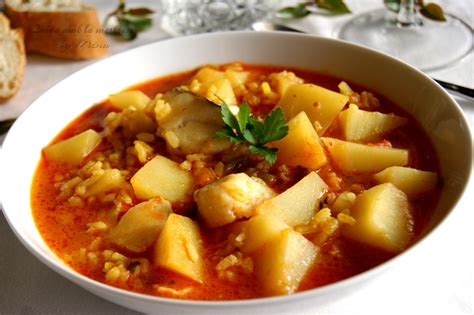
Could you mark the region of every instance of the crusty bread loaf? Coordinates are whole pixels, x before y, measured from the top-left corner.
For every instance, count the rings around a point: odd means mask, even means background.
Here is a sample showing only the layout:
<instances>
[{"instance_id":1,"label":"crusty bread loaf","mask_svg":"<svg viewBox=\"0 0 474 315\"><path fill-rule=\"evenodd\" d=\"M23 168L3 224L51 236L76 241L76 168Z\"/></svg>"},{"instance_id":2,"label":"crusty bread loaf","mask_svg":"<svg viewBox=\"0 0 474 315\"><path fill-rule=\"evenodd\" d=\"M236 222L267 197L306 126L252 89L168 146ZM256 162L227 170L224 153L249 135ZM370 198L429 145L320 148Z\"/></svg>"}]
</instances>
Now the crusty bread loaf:
<instances>
[{"instance_id":1,"label":"crusty bread loaf","mask_svg":"<svg viewBox=\"0 0 474 315\"><path fill-rule=\"evenodd\" d=\"M0 12L0 104L16 94L20 87L23 77L26 60L23 37L23 33L21 29L10 29L10 21Z\"/></svg>"},{"instance_id":2,"label":"crusty bread loaf","mask_svg":"<svg viewBox=\"0 0 474 315\"><path fill-rule=\"evenodd\" d=\"M25 44L27 52L37 52L56 57L71 59L90 59L106 55L108 51L108 46L105 35L98 19L96 11L93 7L83 4L76 0L59 0L55 1L45 0L5 0L5 6L6 12L13 26L23 28L25 35Z\"/></svg>"}]
</instances>

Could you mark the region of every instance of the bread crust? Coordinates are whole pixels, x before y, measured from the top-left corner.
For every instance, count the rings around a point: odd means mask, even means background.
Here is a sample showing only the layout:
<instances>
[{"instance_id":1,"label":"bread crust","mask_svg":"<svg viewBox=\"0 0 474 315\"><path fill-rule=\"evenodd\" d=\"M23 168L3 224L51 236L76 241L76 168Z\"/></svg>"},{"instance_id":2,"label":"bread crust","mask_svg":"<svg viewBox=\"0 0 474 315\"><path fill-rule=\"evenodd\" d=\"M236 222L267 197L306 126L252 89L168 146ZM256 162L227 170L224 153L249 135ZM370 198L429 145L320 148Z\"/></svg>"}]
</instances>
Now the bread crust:
<instances>
[{"instance_id":1,"label":"bread crust","mask_svg":"<svg viewBox=\"0 0 474 315\"><path fill-rule=\"evenodd\" d=\"M9 19L5 16L4 15L4 14L0 12L0 32L5 32L10 29L10 23Z\"/></svg>"},{"instance_id":2,"label":"bread crust","mask_svg":"<svg viewBox=\"0 0 474 315\"><path fill-rule=\"evenodd\" d=\"M26 55L24 41L24 34L23 30L19 28L17 29L10 29L9 26L8 20L4 17L2 13L0 13L0 18L2 25L6 27L7 32L13 33L15 37L16 35L15 42L15 46L18 51L20 62L16 70L16 75L13 81L13 87L9 96L0 96L0 104L4 103L16 94L20 88L23 80L26 63Z\"/></svg>"},{"instance_id":3,"label":"bread crust","mask_svg":"<svg viewBox=\"0 0 474 315\"><path fill-rule=\"evenodd\" d=\"M97 16L96 10L92 7L84 5L82 11L27 11L17 10L9 5L7 0L5 6L6 12L10 20L13 27L19 27L23 29L25 33L25 44L27 52L35 52L56 57L70 59L90 59L105 56L108 52L108 44L102 28Z\"/></svg>"}]
</instances>

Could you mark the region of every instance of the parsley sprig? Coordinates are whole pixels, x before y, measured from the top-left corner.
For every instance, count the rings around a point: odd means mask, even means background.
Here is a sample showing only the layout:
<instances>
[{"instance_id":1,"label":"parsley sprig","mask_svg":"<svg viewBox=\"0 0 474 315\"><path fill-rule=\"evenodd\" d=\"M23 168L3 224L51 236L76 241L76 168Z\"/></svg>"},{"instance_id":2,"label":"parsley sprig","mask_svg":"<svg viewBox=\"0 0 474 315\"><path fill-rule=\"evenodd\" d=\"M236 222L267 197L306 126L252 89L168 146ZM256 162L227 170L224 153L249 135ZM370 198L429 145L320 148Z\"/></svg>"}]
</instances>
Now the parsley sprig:
<instances>
[{"instance_id":1,"label":"parsley sprig","mask_svg":"<svg viewBox=\"0 0 474 315\"><path fill-rule=\"evenodd\" d=\"M285 7L281 9L277 12L277 16L281 18L299 18L304 17L314 12L329 15L338 15L342 14L351 13L350 9L348 7L343 0L313 0L311 1L304 1L300 3L295 6Z\"/></svg>"},{"instance_id":2,"label":"parsley sprig","mask_svg":"<svg viewBox=\"0 0 474 315\"><path fill-rule=\"evenodd\" d=\"M147 7L127 8L124 0L120 0L117 8L106 16L104 23L104 26L107 33L111 35L118 35L127 40L132 40L136 38L139 32L141 32L152 26L153 20L149 16L155 12ZM116 21L115 25L112 24Z\"/></svg>"},{"instance_id":3,"label":"parsley sprig","mask_svg":"<svg viewBox=\"0 0 474 315\"><path fill-rule=\"evenodd\" d=\"M277 16L281 18L301 18L309 15L312 13L317 13L329 15L335 15L351 13L349 7L345 4L344 0L306 0L299 3L295 6L284 7L277 12ZM425 4L423 0L416 0L415 3L418 11L427 18L437 21L446 21L444 12L441 6L435 3L429 3ZM382 0L388 10L398 13L401 5L401 0Z\"/></svg>"},{"instance_id":4,"label":"parsley sprig","mask_svg":"<svg viewBox=\"0 0 474 315\"><path fill-rule=\"evenodd\" d=\"M284 118L283 113L280 108L274 109L270 114L266 116L263 122L253 116L247 103L243 102L240 108L237 119L232 113L226 104L222 101L221 108L221 113L225 126L220 130L215 133L215 137L219 138L226 137L233 143L247 143L249 146L249 151L260 155L265 158L268 163L275 164L276 158L277 148L270 148L265 146L267 143L281 139L288 134L288 127Z\"/></svg>"}]
</instances>

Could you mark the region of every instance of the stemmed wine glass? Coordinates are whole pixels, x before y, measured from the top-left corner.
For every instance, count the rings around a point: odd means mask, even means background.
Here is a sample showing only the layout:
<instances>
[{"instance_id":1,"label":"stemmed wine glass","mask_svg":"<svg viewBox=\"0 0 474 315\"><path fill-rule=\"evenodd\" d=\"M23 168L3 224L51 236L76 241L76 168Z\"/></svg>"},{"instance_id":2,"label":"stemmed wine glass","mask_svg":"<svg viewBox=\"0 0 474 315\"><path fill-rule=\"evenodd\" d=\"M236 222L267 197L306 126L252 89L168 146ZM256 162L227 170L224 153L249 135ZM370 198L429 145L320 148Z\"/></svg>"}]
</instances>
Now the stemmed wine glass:
<instances>
[{"instance_id":1,"label":"stemmed wine glass","mask_svg":"<svg viewBox=\"0 0 474 315\"><path fill-rule=\"evenodd\" d=\"M401 0L399 13L396 14L384 9L374 10L357 16L344 24L337 34L339 38L361 44L395 56L424 71L437 70L448 66L458 61L468 54L473 48L473 29L460 19L450 14L445 15L446 21L434 21L424 18L419 14L415 0Z\"/></svg>"}]
</instances>

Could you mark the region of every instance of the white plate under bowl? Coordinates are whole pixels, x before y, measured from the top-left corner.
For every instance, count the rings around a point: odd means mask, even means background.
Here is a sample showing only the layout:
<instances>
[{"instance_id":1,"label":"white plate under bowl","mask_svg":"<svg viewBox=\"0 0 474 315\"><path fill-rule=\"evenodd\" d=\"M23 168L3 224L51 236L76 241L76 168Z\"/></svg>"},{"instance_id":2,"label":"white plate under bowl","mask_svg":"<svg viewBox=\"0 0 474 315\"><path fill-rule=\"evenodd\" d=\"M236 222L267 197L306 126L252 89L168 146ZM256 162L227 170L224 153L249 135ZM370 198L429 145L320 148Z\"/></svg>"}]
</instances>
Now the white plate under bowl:
<instances>
[{"instance_id":1,"label":"white plate under bowl","mask_svg":"<svg viewBox=\"0 0 474 315\"><path fill-rule=\"evenodd\" d=\"M199 35L158 42L119 54L96 63L72 75L49 90L35 101L15 123L4 142L0 170L0 192L6 218L15 233L27 249L50 268L84 288L106 299L129 308L144 312L165 314L186 313L218 314L247 312L256 313L291 312L332 302L345 295L355 291L381 272L396 268L397 262L416 251L455 207L465 188L471 173L472 153L471 133L460 108L446 92L427 76L404 63L375 51L341 41L298 34L279 33L232 32ZM102 284L80 275L63 264L46 245L36 227L31 214L30 193L32 178L43 148L70 122L92 105L129 86L161 76L191 69L203 64L232 62L235 61L257 64L280 65L313 70L353 82L378 92L402 107L417 119L428 134L439 153L442 176L444 186L438 206L420 241L396 258L357 276L323 287L288 296L240 301L209 302L186 301L149 296L126 291Z\"/></svg>"}]
</instances>

